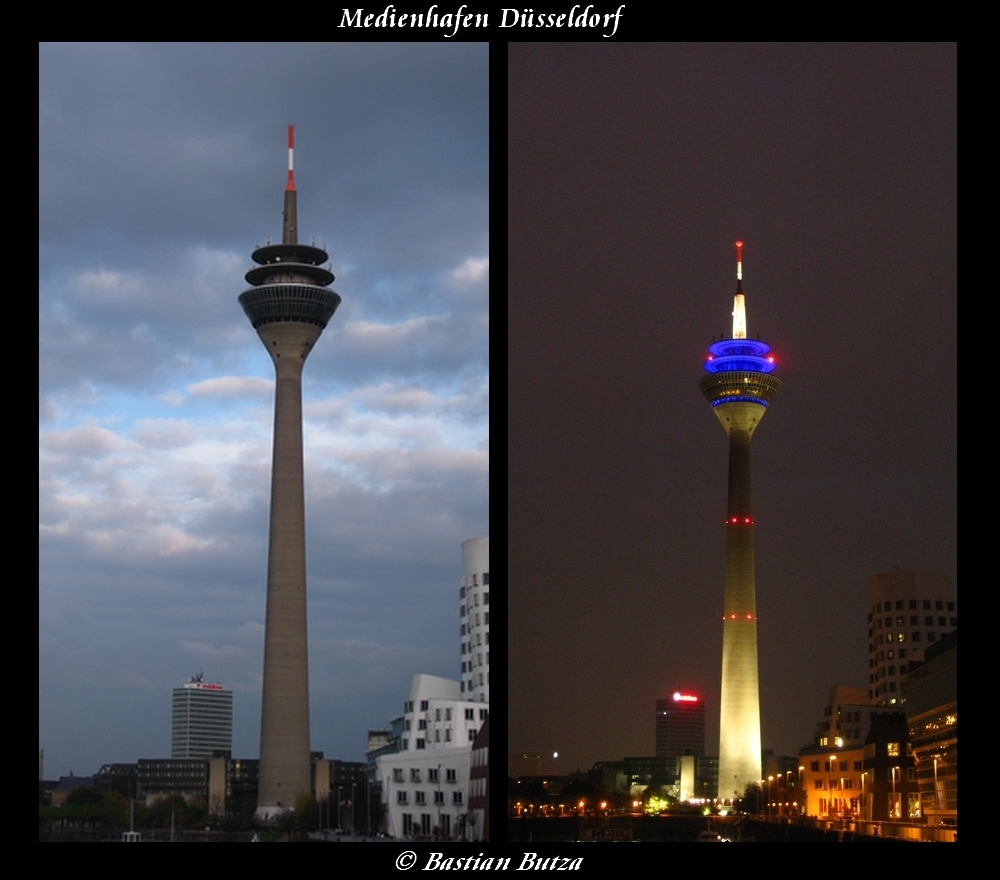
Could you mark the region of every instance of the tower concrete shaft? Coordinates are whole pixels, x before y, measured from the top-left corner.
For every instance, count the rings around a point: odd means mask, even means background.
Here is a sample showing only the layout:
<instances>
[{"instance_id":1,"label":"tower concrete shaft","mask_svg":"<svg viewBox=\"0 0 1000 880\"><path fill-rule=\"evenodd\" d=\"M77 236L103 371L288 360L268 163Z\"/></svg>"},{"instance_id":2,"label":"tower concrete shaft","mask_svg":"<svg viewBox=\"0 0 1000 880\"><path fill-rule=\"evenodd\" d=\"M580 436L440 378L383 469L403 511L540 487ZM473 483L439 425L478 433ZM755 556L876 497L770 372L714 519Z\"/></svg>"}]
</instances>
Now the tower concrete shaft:
<instances>
[{"instance_id":1,"label":"tower concrete shaft","mask_svg":"<svg viewBox=\"0 0 1000 880\"><path fill-rule=\"evenodd\" d=\"M761 754L753 533L750 469L750 431L735 429L729 432L729 475L720 717L719 797L741 797L747 782L761 779ZM754 404L736 403L717 407L716 412L742 407L750 407Z\"/></svg>"},{"instance_id":2,"label":"tower concrete shaft","mask_svg":"<svg viewBox=\"0 0 1000 880\"><path fill-rule=\"evenodd\" d=\"M333 274L319 265L328 259L324 250L296 243L296 204L286 190L283 243L256 249L252 257L259 265L245 275L251 286L238 299L274 362L276 379L260 753L258 818L269 819L295 806L298 797L311 791L308 679L305 534L301 377L305 360L341 301L326 285L333 281ZM290 156L289 185L294 196Z\"/></svg>"},{"instance_id":3,"label":"tower concrete shaft","mask_svg":"<svg viewBox=\"0 0 1000 880\"><path fill-rule=\"evenodd\" d=\"M311 791L310 767L305 532L301 381L305 354L318 337L321 330L311 325L296 323L274 323L261 326L258 332L274 361L276 377L264 662L260 750L259 805L263 808L294 808L297 796Z\"/></svg>"},{"instance_id":4,"label":"tower concrete shaft","mask_svg":"<svg viewBox=\"0 0 1000 880\"><path fill-rule=\"evenodd\" d=\"M718 797L725 799L741 798L747 785L761 779L761 750L753 530L750 454L752 436L781 383L773 374L774 358L766 357L770 347L760 341L746 339L741 278L738 283L734 313L734 338L711 344L705 367L708 374L698 383L729 438L729 468L721 693ZM741 257L742 242L736 244Z\"/></svg>"}]
</instances>

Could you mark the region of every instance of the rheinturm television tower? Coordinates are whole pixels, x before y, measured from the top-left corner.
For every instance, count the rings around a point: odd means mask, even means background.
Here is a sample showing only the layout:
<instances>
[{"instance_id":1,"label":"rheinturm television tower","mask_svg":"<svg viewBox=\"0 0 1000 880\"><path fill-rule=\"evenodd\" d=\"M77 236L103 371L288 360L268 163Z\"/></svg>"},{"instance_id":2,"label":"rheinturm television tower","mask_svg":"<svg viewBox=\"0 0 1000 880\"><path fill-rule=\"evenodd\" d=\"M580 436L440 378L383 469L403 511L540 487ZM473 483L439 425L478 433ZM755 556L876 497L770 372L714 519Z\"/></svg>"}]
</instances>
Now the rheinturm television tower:
<instances>
[{"instance_id":1,"label":"rheinturm television tower","mask_svg":"<svg viewBox=\"0 0 1000 880\"><path fill-rule=\"evenodd\" d=\"M751 505L750 441L781 383L772 373L776 367L768 345L747 338L745 301L742 286L742 242L737 242L737 287L734 301L732 338L712 343L704 367L708 374L698 383L729 437L729 472L721 697L718 795L722 800L741 797L747 784L761 779L761 753L753 535L754 522Z\"/></svg>"},{"instance_id":2,"label":"rheinturm television tower","mask_svg":"<svg viewBox=\"0 0 1000 880\"><path fill-rule=\"evenodd\" d=\"M308 674L301 378L306 358L342 300L327 287L335 278L322 264L329 260L323 249L298 243L297 208L293 160L294 128L288 127L288 176L284 199L282 243L258 247L251 256L257 265L244 276L252 287L241 294L238 300L274 362L276 378L260 752L257 818L269 819L295 807L298 795L311 793Z\"/></svg>"}]
</instances>

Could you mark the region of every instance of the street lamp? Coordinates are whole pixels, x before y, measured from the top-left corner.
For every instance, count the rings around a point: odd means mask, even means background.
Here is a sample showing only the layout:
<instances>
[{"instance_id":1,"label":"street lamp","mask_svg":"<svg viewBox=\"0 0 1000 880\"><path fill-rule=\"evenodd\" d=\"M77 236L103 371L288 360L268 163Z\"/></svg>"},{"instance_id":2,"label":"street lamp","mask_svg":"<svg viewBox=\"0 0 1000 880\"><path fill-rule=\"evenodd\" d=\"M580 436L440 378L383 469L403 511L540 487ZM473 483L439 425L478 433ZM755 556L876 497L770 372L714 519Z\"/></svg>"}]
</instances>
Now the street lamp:
<instances>
[{"instance_id":1,"label":"street lamp","mask_svg":"<svg viewBox=\"0 0 1000 880\"><path fill-rule=\"evenodd\" d=\"M862 772L861 777L861 786L862 808L862 818L867 819L865 805L866 802L865 797L865 777L867 774L866 772Z\"/></svg>"},{"instance_id":2,"label":"street lamp","mask_svg":"<svg viewBox=\"0 0 1000 880\"><path fill-rule=\"evenodd\" d=\"M836 763L836 756L831 754L829 766L830 770L829 781L829 791L830 795L828 805L828 818L832 816L834 810L833 785L833 772L835 771Z\"/></svg>"},{"instance_id":3,"label":"street lamp","mask_svg":"<svg viewBox=\"0 0 1000 880\"><path fill-rule=\"evenodd\" d=\"M940 822L940 808L938 792L938 781L937 776L938 756L933 757L934 779L935 809L935 819Z\"/></svg>"},{"instance_id":4,"label":"street lamp","mask_svg":"<svg viewBox=\"0 0 1000 880\"><path fill-rule=\"evenodd\" d=\"M797 772L797 780L796 784L798 785L800 790L799 797L802 798L803 794L801 783L801 772L805 769L804 765L799 765ZM807 802L807 798L803 802L805 805ZM797 809L796 814L798 815L799 811Z\"/></svg>"}]
</instances>

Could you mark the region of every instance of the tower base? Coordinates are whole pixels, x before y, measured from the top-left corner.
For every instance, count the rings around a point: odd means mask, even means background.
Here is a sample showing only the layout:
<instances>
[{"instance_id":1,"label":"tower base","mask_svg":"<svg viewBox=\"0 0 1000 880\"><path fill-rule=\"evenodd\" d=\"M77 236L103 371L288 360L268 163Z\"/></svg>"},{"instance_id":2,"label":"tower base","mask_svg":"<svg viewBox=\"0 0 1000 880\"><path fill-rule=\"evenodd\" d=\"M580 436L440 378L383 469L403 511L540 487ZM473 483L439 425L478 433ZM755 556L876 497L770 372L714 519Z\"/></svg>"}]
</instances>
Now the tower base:
<instances>
[{"instance_id":1,"label":"tower base","mask_svg":"<svg viewBox=\"0 0 1000 880\"><path fill-rule=\"evenodd\" d=\"M271 823L280 819L286 814L292 812L291 807L281 806L258 806L254 814L255 821L265 823Z\"/></svg>"}]
</instances>

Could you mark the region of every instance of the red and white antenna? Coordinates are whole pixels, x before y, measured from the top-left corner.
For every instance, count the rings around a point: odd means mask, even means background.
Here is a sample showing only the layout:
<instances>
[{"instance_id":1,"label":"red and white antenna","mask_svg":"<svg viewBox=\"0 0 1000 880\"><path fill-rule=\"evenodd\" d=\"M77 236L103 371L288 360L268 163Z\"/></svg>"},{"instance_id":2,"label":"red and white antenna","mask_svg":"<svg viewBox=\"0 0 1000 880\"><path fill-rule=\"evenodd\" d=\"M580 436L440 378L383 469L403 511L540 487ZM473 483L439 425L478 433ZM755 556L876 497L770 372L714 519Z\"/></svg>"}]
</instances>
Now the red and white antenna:
<instances>
[{"instance_id":1,"label":"red and white antenna","mask_svg":"<svg viewBox=\"0 0 1000 880\"><path fill-rule=\"evenodd\" d=\"M286 190L295 190L294 175L294 125L288 125L288 177Z\"/></svg>"},{"instance_id":2,"label":"red and white antenna","mask_svg":"<svg viewBox=\"0 0 1000 880\"><path fill-rule=\"evenodd\" d=\"M294 244L298 243L297 234L297 194L294 181L294 125L288 125L288 176L284 198L283 228L282 239L282 244Z\"/></svg>"},{"instance_id":3,"label":"red and white antenna","mask_svg":"<svg viewBox=\"0 0 1000 880\"><path fill-rule=\"evenodd\" d=\"M742 289L742 255L743 241L736 241L737 257L737 289L734 300L733 323L733 339L746 339L746 320L745 301Z\"/></svg>"}]
</instances>

